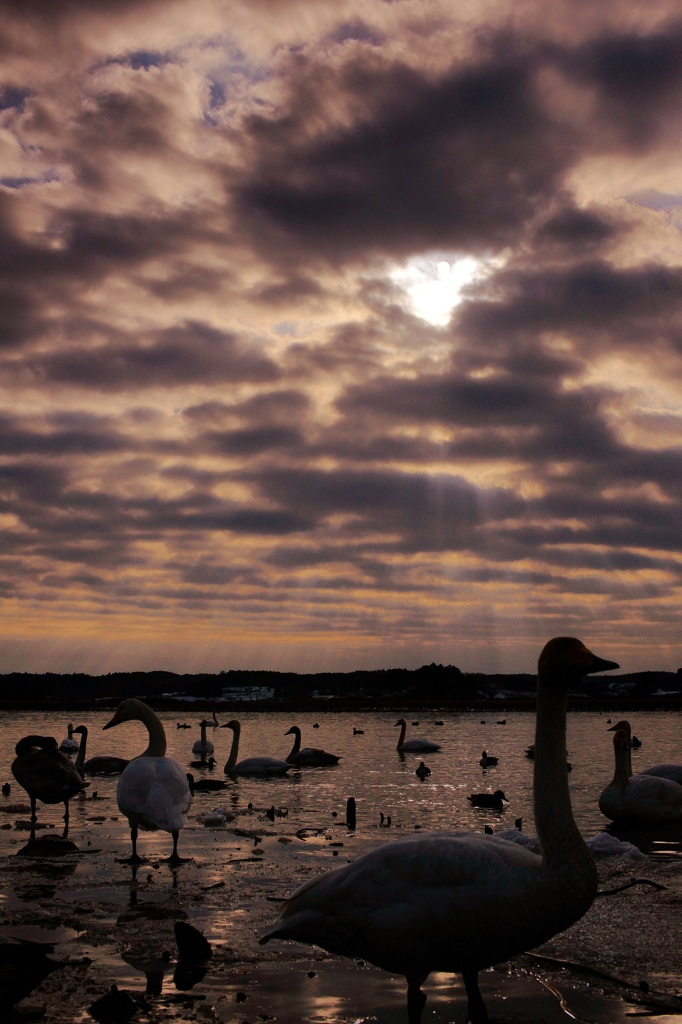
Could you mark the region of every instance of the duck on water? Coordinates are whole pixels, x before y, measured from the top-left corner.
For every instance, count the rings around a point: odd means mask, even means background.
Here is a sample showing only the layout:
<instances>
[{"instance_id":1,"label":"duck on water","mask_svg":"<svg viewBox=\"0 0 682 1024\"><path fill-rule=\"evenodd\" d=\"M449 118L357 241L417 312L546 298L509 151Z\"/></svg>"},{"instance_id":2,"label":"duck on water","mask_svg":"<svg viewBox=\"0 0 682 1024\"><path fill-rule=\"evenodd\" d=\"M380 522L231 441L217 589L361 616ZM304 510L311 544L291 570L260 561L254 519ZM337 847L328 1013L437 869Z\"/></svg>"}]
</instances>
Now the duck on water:
<instances>
[{"instance_id":1,"label":"duck on water","mask_svg":"<svg viewBox=\"0 0 682 1024\"><path fill-rule=\"evenodd\" d=\"M539 945L577 921L587 911L597 894L597 875L593 859L579 832L572 815L565 758L566 707L568 690L584 676L617 668L617 663L596 656L575 638L559 637L545 644L538 665L534 784L534 815L542 856L493 835L419 837L386 844L343 867L304 882L285 903L280 918L259 940L288 939L318 945L333 953L366 960L383 969L406 977L408 1024L420 1024L426 997L420 988L432 971L462 973L468 999L468 1020L473 1024L486 1024L488 1016L478 985L479 971Z\"/></svg>"}]
</instances>

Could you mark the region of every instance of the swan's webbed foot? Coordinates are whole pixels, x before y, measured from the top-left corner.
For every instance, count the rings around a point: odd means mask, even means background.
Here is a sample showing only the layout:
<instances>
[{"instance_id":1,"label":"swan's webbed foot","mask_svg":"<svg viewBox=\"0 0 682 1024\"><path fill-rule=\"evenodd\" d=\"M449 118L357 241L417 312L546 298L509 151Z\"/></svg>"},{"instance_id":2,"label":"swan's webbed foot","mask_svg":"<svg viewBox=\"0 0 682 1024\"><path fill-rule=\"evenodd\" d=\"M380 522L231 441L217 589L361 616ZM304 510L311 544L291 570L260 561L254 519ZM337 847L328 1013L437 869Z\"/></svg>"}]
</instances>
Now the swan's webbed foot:
<instances>
[{"instance_id":1,"label":"swan's webbed foot","mask_svg":"<svg viewBox=\"0 0 682 1024\"><path fill-rule=\"evenodd\" d=\"M170 865L171 866L176 866L190 862L194 859L190 857L186 858L180 857L177 853L173 853L167 858L162 859L162 862Z\"/></svg>"}]
</instances>

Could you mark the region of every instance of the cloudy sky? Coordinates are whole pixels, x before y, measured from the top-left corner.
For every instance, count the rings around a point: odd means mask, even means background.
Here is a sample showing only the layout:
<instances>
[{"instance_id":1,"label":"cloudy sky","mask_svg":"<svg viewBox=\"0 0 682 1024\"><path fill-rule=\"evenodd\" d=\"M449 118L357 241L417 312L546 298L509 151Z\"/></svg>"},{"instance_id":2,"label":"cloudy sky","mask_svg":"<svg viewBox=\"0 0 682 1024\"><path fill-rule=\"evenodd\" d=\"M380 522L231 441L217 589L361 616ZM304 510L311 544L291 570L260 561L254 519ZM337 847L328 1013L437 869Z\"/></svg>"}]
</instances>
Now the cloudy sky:
<instances>
[{"instance_id":1,"label":"cloudy sky","mask_svg":"<svg viewBox=\"0 0 682 1024\"><path fill-rule=\"evenodd\" d=\"M681 666L682 452L682 21L677 0L578 2L387 0L0 0L0 518L0 671L226 670L238 668L316 671L447 663L468 671L533 671L540 645L555 634L577 635L628 670Z\"/></svg>"}]
</instances>

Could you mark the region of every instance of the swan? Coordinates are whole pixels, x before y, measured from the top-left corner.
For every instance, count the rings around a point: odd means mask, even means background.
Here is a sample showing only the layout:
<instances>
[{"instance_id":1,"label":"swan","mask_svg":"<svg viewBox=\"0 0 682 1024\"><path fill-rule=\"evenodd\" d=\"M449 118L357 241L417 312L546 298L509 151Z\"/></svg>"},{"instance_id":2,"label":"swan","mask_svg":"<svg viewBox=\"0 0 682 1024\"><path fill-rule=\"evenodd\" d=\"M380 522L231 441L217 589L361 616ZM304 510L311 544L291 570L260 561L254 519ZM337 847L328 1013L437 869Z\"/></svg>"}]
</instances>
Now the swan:
<instances>
[{"instance_id":1,"label":"swan","mask_svg":"<svg viewBox=\"0 0 682 1024\"><path fill-rule=\"evenodd\" d=\"M498 763L499 757L489 756L484 749L479 763L482 767L486 768L492 766L496 766Z\"/></svg>"},{"instance_id":2,"label":"swan","mask_svg":"<svg viewBox=\"0 0 682 1024\"><path fill-rule=\"evenodd\" d=\"M480 970L538 946L579 919L591 905L598 889L594 860L581 837L572 815L565 762L566 705L568 688L587 674L618 668L616 663L597 657L575 638L556 638L545 645L538 664L534 797L536 829L542 848L542 857L499 837L476 834L462 836L434 835L387 843L340 868L304 882L285 903L279 920L259 938L262 944L278 937L318 945L333 953L366 960L383 969L407 977L408 1024L419 1024L426 998L420 987L432 971L462 973L468 997L468 1019L474 1024L483 1024L488 1020L477 977Z\"/></svg>"},{"instance_id":3,"label":"swan","mask_svg":"<svg viewBox=\"0 0 682 1024\"><path fill-rule=\"evenodd\" d=\"M301 749L301 729L297 726L292 726L284 735L293 734L295 738L292 748L286 759L290 763L299 767L313 767L332 766L338 764L340 756L329 753L320 748L305 747Z\"/></svg>"},{"instance_id":4,"label":"swan","mask_svg":"<svg viewBox=\"0 0 682 1024\"><path fill-rule=\"evenodd\" d=\"M17 742L15 749L16 756L11 766L12 773L17 782L25 789L30 799L32 823L37 821L36 806L37 801L47 804L64 803L65 810L64 817L65 825L68 830L69 816L69 800L88 786L72 763L59 749L55 738L35 735L28 735Z\"/></svg>"},{"instance_id":5,"label":"swan","mask_svg":"<svg viewBox=\"0 0 682 1024\"><path fill-rule=\"evenodd\" d=\"M400 726L401 730L396 749L401 753L420 752L435 752L441 749L440 745L428 740L415 738L407 741L405 739L406 728L407 728L405 719L401 718L396 723L396 727Z\"/></svg>"},{"instance_id":6,"label":"swan","mask_svg":"<svg viewBox=\"0 0 682 1024\"><path fill-rule=\"evenodd\" d=\"M201 732L200 738L194 742L192 749L192 754L199 755L204 758L214 753L214 746L213 742L207 739L207 728L212 724L206 720L203 720L199 723Z\"/></svg>"},{"instance_id":7,"label":"swan","mask_svg":"<svg viewBox=\"0 0 682 1024\"><path fill-rule=\"evenodd\" d=\"M67 727L67 735L61 742L59 749L65 753L78 751L78 742L73 737L74 728L71 722Z\"/></svg>"},{"instance_id":8,"label":"swan","mask_svg":"<svg viewBox=\"0 0 682 1024\"><path fill-rule=\"evenodd\" d=\"M212 710L212 720L207 722L208 727L215 728L220 728L220 723L218 722L215 710Z\"/></svg>"},{"instance_id":9,"label":"swan","mask_svg":"<svg viewBox=\"0 0 682 1024\"><path fill-rule=\"evenodd\" d=\"M162 830L170 833L173 840L173 851L168 859L171 864L181 862L177 852L179 832L184 824L184 817L193 801L185 772L177 762L166 756L166 737L162 722L149 706L135 698L129 698L120 704L111 720L102 728L106 730L127 721L140 721L146 726L149 738L147 749L127 765L119 779L117 787L117 800L120 811L128 818L131 833L132 853L129 863L140 863L141 859L137 853L138 828L150 831Z\"/></svg>"},{"instance_id":10,"label":"swan","mask_svg":"<svg viewBox=\"0 0 682 1024\"><path fill-rule=\"evenodd\" d=\"M233 739L229 756L224 768L225 774L247 776L264 776L268 777L285 775L294 765L289 762L265 756L255 756L237 762L241 725L238 720L232 720L220 727L233 729Z\"/></svg>"},{"instance_id":11,"label":"swan","mask_svg":"<svg viewBox=\"0 0 682 1024\"><path fill-rule=\"evenodd\" d=\"M78 733L82 736L77 757L74 763L74 767L82 777L86 774L104 774L109 775L120 774L129 763L129 759L119 757L111 755L100 755L92 757L86 760L88 730L86 726L80 725L74 728L73 732Z\"/></svg>"},{"instance_id":12,"label":"swan","mask_svg":"<svg viewBox=\"0 0 682 1024\"><path fill-rule=\"evenodd\" d=\"M638 774L668 779L682 785L682 765L673 763L662 763L650 767L641 771ZM612 731L621 730L625 731L630 741L630 746L634 745L630 722L623 720L611 727L608 731Z\"/></svg>"},{"instance_id":13,"label":"swan","mask_svg":"<svg viewBox=\"0 0 682 1024\"><path fill-rule=\"evenodd\" d=\"M599 807L602 813L613 821L622 821L642 823L682 822L682 785L668 779L643 774L632 777L630 759L630 738L625 730L619 729L614 732L613 741L615 760L615 772L612 780L599 796Z\"/></svg>"}]
</instances>

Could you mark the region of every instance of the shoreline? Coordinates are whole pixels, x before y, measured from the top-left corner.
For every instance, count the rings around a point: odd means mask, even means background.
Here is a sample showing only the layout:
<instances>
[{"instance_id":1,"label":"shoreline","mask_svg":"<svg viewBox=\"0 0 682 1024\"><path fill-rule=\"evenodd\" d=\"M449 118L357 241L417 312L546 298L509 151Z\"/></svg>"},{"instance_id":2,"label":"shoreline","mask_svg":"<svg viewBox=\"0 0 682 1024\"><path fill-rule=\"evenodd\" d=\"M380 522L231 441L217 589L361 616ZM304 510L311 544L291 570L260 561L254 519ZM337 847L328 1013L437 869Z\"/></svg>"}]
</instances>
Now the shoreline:
<instances>
[{"instance_id":1,"label":"shoreline","mask_svg":"<svg viewBox=\"0 0 682 1024\"><path fill-rule=\"evenodd\" d=\"M437 711L446 713L535 711L535 698L513 698L456 700L400 698L395 696L365 698L341 697L254 700L221 698L167 697L134 694L158 711L275 712L376 712L405 709L411 711ZM641 697L571 698L567 706L570 712L588 711L609 713L655 711L682 711L682 694ZM115 709L123 698L118 696L85 699L71 696L49 699L18 699L0 698L0 711L61 710L77 710L90 711Z\"/></svg>"}]
</instances>

